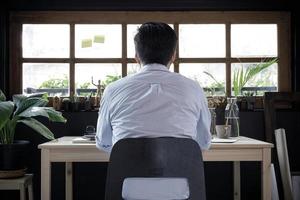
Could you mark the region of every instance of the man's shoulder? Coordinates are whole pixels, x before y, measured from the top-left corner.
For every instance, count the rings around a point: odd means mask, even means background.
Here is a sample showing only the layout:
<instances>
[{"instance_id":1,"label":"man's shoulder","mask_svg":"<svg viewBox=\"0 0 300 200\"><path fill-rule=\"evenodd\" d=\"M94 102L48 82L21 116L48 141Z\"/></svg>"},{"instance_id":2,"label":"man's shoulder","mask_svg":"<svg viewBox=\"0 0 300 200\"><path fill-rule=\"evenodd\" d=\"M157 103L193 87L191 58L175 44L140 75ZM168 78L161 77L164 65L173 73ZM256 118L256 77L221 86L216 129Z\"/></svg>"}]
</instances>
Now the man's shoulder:
<instances>
[{"instance_id":1,"label":"man's shoulder","mask_svg":"<svg viewBox=\"0 0 300 200\"><path fill-rule=\"evenodd\" d=\"M124 77L118 80L113 82L108 85L107 84L106 90L110 92L110 93L116 90L116 89L123 88L125 85L130 84L131 84L134 79L134 77L133 79L134 75L130 75L125 77Z\"/></svg>"},{"instance_id":2,"label":"man's shoulder","mask_svg":"<svg viewBox=\"0 0 300 200\"><path fill-rule=\"evenodd\" d=\"M198 90L201 89L200 84L195 81L182 75L178 73L172 73L172 75L174 78L178 83L178 84L189 88Z\"/></svg>"},{"instance_id":3,"label":"man's shoulder","mask_svg":"<svg viewBox=\"0 0 300 200\"><path fill-rule=\"evenodd\" d=\"M168 74L162 82L163 83L171 84L188 92L189 91L197 91L202 90L201 86L197 82L178 73L170 72L172 73L168 73ZM137 84L139 82L147 83L152 81L154 80L146 80L150 78L148 77L145 78L143 74L142 73L139 73L131 75L122 78L112 83L107 86L107 90L111 93L122 90L124 87L129 86L133 86Z\"/></svg>"}]
</instances>

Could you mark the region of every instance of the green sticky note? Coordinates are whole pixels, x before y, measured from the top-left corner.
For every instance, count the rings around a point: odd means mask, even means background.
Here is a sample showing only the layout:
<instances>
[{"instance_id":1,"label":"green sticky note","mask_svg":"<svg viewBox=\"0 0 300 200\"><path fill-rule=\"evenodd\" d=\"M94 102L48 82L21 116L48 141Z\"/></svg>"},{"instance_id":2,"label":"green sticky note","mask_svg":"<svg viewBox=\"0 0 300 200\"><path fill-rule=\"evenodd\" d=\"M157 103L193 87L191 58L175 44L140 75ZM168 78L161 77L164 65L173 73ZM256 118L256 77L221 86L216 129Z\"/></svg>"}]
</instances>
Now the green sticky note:
<instances>
[{"instance_id":1,"label":"green sticky note","mask_svg":"<svg viewBox=\"0 0 300 200\"><path fill-rule=\"evenodd\" d=\"M94 43L104 43L105 40L105 36L103 35L95 35L94 38Z\"/></svg>"},{"instance_id":2,"label":"green sticky note","mask_svg":"<svg viewBox=\"0 0 300 200\"><path fill-rule=\"evenodd\" d=\"M92 47L92 39L83 39L81 42L81 47L84 48Z\"/></svg>"}]
</instances>

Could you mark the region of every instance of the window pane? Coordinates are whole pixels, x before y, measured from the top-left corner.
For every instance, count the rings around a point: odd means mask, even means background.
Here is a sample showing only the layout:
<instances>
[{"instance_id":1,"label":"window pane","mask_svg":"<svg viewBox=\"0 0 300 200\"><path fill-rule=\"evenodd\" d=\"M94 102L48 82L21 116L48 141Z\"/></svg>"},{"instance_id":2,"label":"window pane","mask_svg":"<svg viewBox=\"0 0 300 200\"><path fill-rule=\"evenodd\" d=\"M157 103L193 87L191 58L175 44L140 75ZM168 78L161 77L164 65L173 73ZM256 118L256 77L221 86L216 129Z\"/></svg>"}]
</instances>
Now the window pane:
<instances>
[{"instance_id":1,"label":"window pane","mask_svg":"<svg viewBox=\"0 0 300 200\"><path fill-rule=\"evenodd\" d=\"M186 25L179 25L179 57L188 58L198 57L202 58L206 57L210 58L211 57L225 57L225 24L188 24Z\"/></svg>"},{"instance_id":2,"label":"window pane","mask_svg":"<svg viewBox=\"0 0 300 200\"><path fill-rule=\"evenodd\" d=\"M134 58L135 56L135 52L134 39L135 34L136 36L137 30L141 25L142 24L140 24L129 24L131 25L127 25L127 57L130 58ZM174 28L174 25L173 24L169 24L170 27L171 25L171 28Z\"/></svg>"},{"instance_id":3,"label":"window pane","mask_svg":"<svg viewBox=\"0 0 300 200\"><path fill-rule=\"evenodd\" d=\"M189 78L198 82L208 96L217 95L225 95L225 64L223 63L208 63L210 64L202 63L185 63L179 65L179 73Z\"/></svg>"},{"instance_id":4,"label":"window pane","mask_svg":"<svg viewBox=\"0 0 300 200\"><path fill-rule=\"evenodd\" d=\"M70 25L59 25L53 24L49 25L41 24L24 24L23 27L22 37L23 45L22 43L23 53L23 57L26 58L65 58L69 57L70 35Z\"/></svg>"},{"instance_id":5,"label":"window pane","mask_svg":"<svg viewBox=\"0 0 300 200\"><path fill-rule=\"evenodd\" d=\"M127 57L130 58L134 58L135 56L135 52L134 39L135 34L136 36L137 30L141 24L129 24L131 25L127 25Z\"/></svg>"},{"instance_id":6,"label":"window pane","mask_svg":"<svg viewBox=\"0 0 300 200\"><path fill-rule=\"evenodd\" d=\"M262 71L259 73L255 75L245 84L244 88L242 88L242 94L247 96L252 95L262 95L267 91L277 91L278 81L278 67L277 63L275 63ZM259 63L233 63L232 66L231 71L232 81L233 82L234 78L233 78L238 71L236 70L241 70L242 67L243 69L243 74L247 73L247 71L256 66ZM240 75L239 74L238 79L242 76ZM232 82L232 86L234 88L234 85ZM234 90L232 94L234 95Z\"/></svg>"},{"instance_id":7,"label":"window pane","mask_svg":"<svg viewBox=\"0 0 300 200\"><path fill-rule=\"evenodd\" d=\"M139 64L135 63L129 63L131 64L127 64L127 75L132 75L138 72L140 72L138 71L142 68L141 67Z\"/></svg>"},{"instance_id":8,"label":"window pane","mask_svg":"<svg viewBox=\"0 0 300 200\"><path fill-rule=\"evenodd\" d=\"M129 63L131 64L127 64L127 75L131 75L137 73L141 68L139 64L135 63ZM169 71L174 72L174 66L172 63L169 69Z\"/></svg>"},{"instance_id":9,"label":"window pane","mask_svg":"<svg viewBox=\"0 0 300 200\"><path fill-rule=\"evenodd\" d=\"M40 92L48 92L48 96L68 96L69 92L69 64L55 63L23 63L23 92L28 94Z\"/></svg>"},{"instance_id":10,"label":"window pane","mask_svg":"<svg viewBox=\"0 0 300 200\"><path fill-rule=\"evenodd\" d=\"M231 51L233 57L263 57L267 56L276 57L277 55L277 24L240 24L238 25L231 25Z\"/></svg>"},{"instance_id":11,"label":"window pane","mask_svg":"<svg viewBox=\"0 0 300 200\"><path fill-rule=\"evenodd\" d=\"M122 72L122 65L118 63L112 63L98 64L92 63L94 64L86 63L81 63L79 64L75 64L75 83L77 94L85 96L90 94L91 92L95 93L97 87L92 84L91 81L92 77L95 84L98 84L98 80L102 81L101 82L101 85L106 85L113 81L117 80L117 79L121 78Z\"/></svg>"},{"instance_id":12,"label":"window pane","mask_svg":"<svg viewBox=\"0 0 300 200\"><path fill-rule=\"evenodd\" d=\"M120 58L122 53L122 29L121 25L75 25L75 56L78 58Z\"/></svg>"}]
</instances>

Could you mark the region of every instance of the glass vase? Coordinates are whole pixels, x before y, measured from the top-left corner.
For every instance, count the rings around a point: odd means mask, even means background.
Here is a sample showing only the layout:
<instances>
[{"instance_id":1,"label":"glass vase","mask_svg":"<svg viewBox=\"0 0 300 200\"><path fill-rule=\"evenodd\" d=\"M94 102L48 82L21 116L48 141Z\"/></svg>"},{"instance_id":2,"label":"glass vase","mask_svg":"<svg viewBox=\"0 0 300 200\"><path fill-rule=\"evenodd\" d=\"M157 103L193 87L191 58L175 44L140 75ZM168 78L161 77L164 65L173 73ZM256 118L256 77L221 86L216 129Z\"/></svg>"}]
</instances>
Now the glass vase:
<instances>
[{"instance_id":1,"label":"glass vase","mask_svg":"<svg viewBox=\"0 0 300 200\"><path fill-rule=\"evenodd\" d=\"M216 127L215 129L216 125L216 113L215 108L209 108L209 109L211 116L211 124L210 129L211 135L216 135Z\"/></svg>"},{"instance_id":2,"label":"glass vase","mask_svg":"<svg viewBox=\"0 0 300 200\"><path fill-rule=\"evenodd\" d=\"M237 102L237 99L235 98L227 98L227 104L225 110L225 124L231 126L231 130L230 137L237 137L240 135L239 120L239 109L236 102Z\"/></svg>"}]
</instances>

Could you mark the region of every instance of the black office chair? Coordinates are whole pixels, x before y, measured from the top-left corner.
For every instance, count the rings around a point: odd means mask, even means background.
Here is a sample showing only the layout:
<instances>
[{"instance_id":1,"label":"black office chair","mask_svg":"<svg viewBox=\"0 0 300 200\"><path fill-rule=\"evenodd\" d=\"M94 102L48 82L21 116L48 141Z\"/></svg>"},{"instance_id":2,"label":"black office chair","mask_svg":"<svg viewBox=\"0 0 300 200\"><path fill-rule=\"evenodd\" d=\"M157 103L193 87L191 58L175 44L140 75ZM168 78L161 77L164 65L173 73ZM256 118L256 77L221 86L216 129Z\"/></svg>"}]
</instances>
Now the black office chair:
<instances>
[{"instance_id":1,"label":"black office chair","mask_svg":"<svg viewBox=\"0 0 300 200\"><path fill-rule=\"evenodd\" d=\"M182 178L187 180L189 193L186 199L195 200L206 200L204 170L201 150L198 144L193 139L182 138L160 137L162 138L130 138L121 140L116 143L113 148L110 157L110 161L108 166L105 199L108 200L118 200L123 199L122 194L122 188L124 180L131 177L156 178ZM168 199L162 198L161 200L166 200Z\"/></svg>"}]
</instances>

